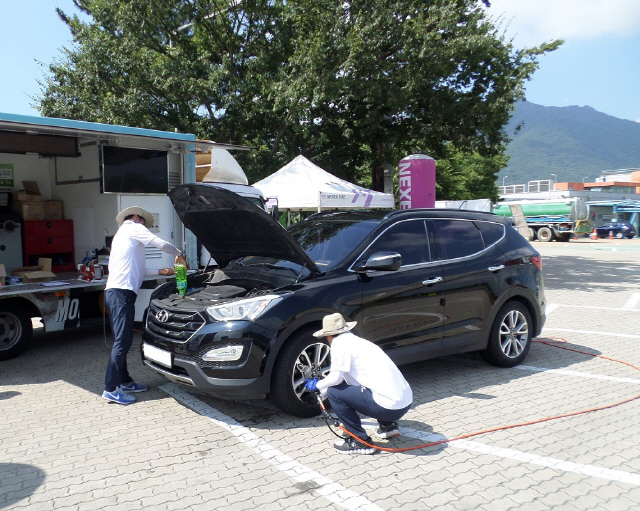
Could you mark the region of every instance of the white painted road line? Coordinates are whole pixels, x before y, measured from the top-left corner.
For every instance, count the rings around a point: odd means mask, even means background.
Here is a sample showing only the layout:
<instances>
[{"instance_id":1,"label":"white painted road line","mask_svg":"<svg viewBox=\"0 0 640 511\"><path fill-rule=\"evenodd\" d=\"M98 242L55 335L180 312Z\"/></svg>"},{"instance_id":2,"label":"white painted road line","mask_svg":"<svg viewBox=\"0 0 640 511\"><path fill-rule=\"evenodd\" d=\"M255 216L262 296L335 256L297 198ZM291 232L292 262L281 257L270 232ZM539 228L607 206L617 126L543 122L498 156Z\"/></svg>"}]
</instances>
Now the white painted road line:
<instances>
[{"instance_id":1,"label":"white painted road line","mask_svg":"<svg viewBox=\"0 0 640 511\"><path fill-rule=\"evenodd\" d=\"M312 481L319 486L312 490L350 511L384 511L380 507L363 497L300 463L262 440L247 428L230 417L196 398L177 384L169 383L159 388L187 406L233 434L246 446L252 449L270 463L290 477L300 482ZM636 486L640 486L640 474L572 462L516 450L497 447L469 440L453 440L444 445L479 453L547 467L559 471L577 473ZM402 427L402 433L425 443L447 440L443 435L422 432L414 429ZM374 422L370 419L363 425L374 426Z\"/></svg>"},{"instance_id":2,"label":"white painted road line","mask_svg":"<svg viewBox=\"0 0 640 511\"><path fill-rule=\"evenodd\" d=\"M628 383L636 385L640 385L640 379L617 377L568 370L558 369L553 369L533 366L521 365L513 366L513 369L518 369L533 372L545 372L577 377L588 378L612 381L624 383Z\"/></svg>"},{"instance_id":3,"label":"white painted road line","mask_svg":"<svg viewBox=\"0 0 640 511\"><path fill-rule=\"evenodd\" d=\"M572 462L516 450L497 447L474 441L464 440L453 440L443 445L499 457L547 467L560 471L578 473L594 477L640 486L640 474ZM425 443L429 443L447 440L445 436L434 433L428 433L402 426L400 421L400 429L402 434ZM367 418L362 425L374 429L377 425L377 421Z\"/></svg>"},{"instance_id":4,"label":"white painted road line","mask_svg":"<svg viewBox=\"0 0 640 511\"><path fill-rule=\"evenodd\" d=\"M262 440L247 428L230 417L196 398L177 384L170 383L158 387L178 401L235 435L244 445L252 449L279 470L299 482L314 482L318 487L314 487L313 491L323 496L332 502L350 511L384 511L383 509L365 498L300 463Z\"/></svg>"},{"instance_id":5,"label":"white painted road line","mask_svg":"<svg viewBox=\"0 0 640 511\"><path fill-rule=\"evenodd\" d=\"M548 303L545 310L546 314L549 314L560 308L571 308L586 309L604 311L616 311L625 312L634 311L639 312L635 307L640 299L640 293L634 293L634 296L637 295L637 299L632 296L623 307L619 308L605 307L597 306L575 305L551 303Z\"/></svg>"},{"instance_id":6,"label":"white painted road line","mask_svg":"<svg viewBox=\"0 0 640 511\"><path fill-rule=\"evenodd\" d=\"M621 334L603 331L598 331L582 330L562 328L553 328L544 326L543 332L551 331L560 332L575 333L582 334L603 336L616 337L636 339L640 339L640 335L630 334Z\"/></svg>"},{"instance_id":7,"label":"white painted road line","mask_svg":"<svg viewBox=\"0 0 640 511\"><path fill-rule=\"evenodd\" d=\"M623 309L628 310L634 310L640 301L640 293L633 293L629 300L627 301L623 307Z\"/></svg>"}]
</instances>

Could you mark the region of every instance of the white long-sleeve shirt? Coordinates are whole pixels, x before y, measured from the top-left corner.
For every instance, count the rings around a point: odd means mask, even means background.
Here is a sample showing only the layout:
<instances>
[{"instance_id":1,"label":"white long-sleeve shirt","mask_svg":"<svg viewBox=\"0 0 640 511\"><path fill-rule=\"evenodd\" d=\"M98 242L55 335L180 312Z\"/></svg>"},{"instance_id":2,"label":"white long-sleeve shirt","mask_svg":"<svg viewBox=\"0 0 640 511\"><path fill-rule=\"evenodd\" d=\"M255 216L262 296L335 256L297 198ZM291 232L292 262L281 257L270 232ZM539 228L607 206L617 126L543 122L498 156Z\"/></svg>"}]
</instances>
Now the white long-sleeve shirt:
<instances>
[{"instance_id":1,"label":"white long-sleeve shirt","mask_svg":"<svg viewBox=\"0 0 640 511\"><path fill-rule=\"evenodd\" d=\"M113 288L133 290L137 295L145 275L157 275L158 269L147 270L145 266L145 246L151 245L169 254L180 255L179 249L151 233L145 226L128 219L120 227L113 238L109 258L109 273L105 289Z\"/></svg>"},{"instance_id":2,"label":"white long-sleeve shirt","mask_svg":"<svg viewBox=\"0 0 640 511\"><path fill-rule=\"evenodd\" d=\"M413 400L412 390L395 364L381 348L367 340L348 332L336 336L331 343L331 369L327 377L318 382L317 388L322 392L329 387L340 384L343 380L349 385L355 385L367 387L371 390L374 401L380 406L390 410L396 410L401 409L411 404Z\"/></svg>"}]
</instances>

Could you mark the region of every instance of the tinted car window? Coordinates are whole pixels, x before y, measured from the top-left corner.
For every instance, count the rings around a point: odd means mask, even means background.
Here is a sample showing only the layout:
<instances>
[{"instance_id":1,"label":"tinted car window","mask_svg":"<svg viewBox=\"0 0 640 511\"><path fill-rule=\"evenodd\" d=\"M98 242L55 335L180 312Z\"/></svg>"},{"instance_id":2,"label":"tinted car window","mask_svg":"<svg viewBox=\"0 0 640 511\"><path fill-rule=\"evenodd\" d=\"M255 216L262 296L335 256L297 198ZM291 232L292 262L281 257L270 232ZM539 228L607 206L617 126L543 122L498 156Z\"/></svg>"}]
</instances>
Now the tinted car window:
<instances>
[{"instance_id":1,"label":"tinted car window","mask_svg":"<svg viewBox=\"0 0 640 511\"><path fill-rule=\"evenodd\" d=\"M434 223L436 235L436 240L439 250L441 259L452 259L466 257L481 251L486 248L480 231L474 222L460 220L438 219L434 219Z\"/></svg>"},{"instance_id":2,"label":"tinted car window","mask_svg":"<svg viewBox=\"0 0 640 511\"><path fill-rule=\"evenodd\" d=\"M487 222L476 222L476 225L480 228L485 248L490 246L494 244L500 240L504 235L504 226L500 224L493 223Z\"/></svg>"},{"instance_id":3,"label":"tinted car window","mask_svg":"<svg viewBox=\"0 0 640 511\"><path fill-rule=\"evenodd\" d=\"M400 253L402 260L402 266L422 263L431 261L426 228L424 220L416 220L396 223L380 235L366 251L364 255L364 259L368 258L372 253L383 251L395 252Z\"/></svg>"},{"instance_id":4,"label":"tinted car window","mask_svg":"<svg viewBox=\"0 0 640 511\"><path fill-rule=\"evenodd\" d=\"M377 219L363 221L356 219L329 218L323 217L319 219L308 219L291 226L288 230L292 236L315 263L321 271L329 270L344 260L364 238L370 234L379 223Z\"/></svg>"}]
</instances>

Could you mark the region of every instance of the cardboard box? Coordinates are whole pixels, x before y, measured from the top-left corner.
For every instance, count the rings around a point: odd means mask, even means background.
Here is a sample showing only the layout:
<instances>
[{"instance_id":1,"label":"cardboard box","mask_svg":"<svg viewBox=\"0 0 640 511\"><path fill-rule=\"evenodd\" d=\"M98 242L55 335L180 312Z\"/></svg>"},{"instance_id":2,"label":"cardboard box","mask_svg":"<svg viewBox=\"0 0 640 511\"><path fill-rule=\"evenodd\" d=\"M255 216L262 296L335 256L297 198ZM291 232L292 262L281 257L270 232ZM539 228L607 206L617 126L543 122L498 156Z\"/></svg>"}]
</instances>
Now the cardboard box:
<instances>
[{"instance_id":1,"label":"cardboard box","mask_svg":"<svg viewBox=\"0 0 640 511\"><path fill-rule=\"evenodd\" d=\"M36 202L15 201L13 204L13 209L21 215L23 220L42 220L45 218L44 211L44 207L42 202Z\"/></svg>"},{"instance_id":2,"label":"cardboard box","mask_svg":"<svg viewBox=\"0 0 640 511\"><path fill-rule=\"evenodd\" d=\"M37 182L33 181L23 181L24 190L17 191L16 194L15 200L19 201L28 202L40 202L42 199Z\"/></svg>"},{"instance_id":3,"label":"cardboard box","mask_svg":"<svg viewBox=\"0 0 640 511\"><path fill-rule=\"evenodd\" d=\"M44 209L44 219L63 219L63 205L62 201L44 201L42 202Z\"/></svg>"},{"instance_id":4,"label":"cardboard box","mask_svg":"<svg viewBox=\"0 0 640 511\"><path fill-rule=\"evenodd\" d=\"M22 277L23 283L30 283L50 281L56 277L54 273L51 272L52 260L51 258L38 258L39 265L37 266L15 268L11 271L12 276Z\"/></svg>"}]
</instances>

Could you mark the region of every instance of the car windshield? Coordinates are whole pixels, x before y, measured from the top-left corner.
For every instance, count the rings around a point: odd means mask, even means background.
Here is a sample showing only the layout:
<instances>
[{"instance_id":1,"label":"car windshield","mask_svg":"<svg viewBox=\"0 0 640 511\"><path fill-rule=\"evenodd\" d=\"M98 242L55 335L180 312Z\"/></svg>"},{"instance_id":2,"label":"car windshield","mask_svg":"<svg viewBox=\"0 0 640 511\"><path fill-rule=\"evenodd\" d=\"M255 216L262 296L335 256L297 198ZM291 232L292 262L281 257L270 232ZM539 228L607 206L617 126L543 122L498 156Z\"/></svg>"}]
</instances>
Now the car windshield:
<instances>
[{"instance_id":1,"label":"car windshield","mask_svg":"<svg viewBox=\"0 0 640 511\"><path fill-rule=\"evenodd\" d=\"M373 231L380 221L379 217L369 216L365 218L358 216L348 216L337 214L335 215L312 217L291 226L288 230L291 235L321 271L328 271L343 261L360 243L366 237Z\"/></svg>"}]
</instances>

